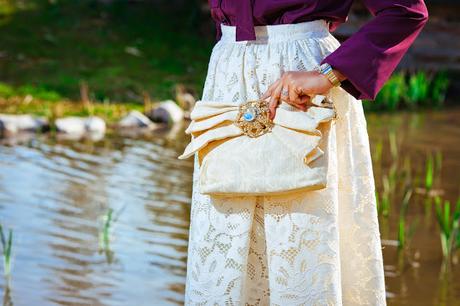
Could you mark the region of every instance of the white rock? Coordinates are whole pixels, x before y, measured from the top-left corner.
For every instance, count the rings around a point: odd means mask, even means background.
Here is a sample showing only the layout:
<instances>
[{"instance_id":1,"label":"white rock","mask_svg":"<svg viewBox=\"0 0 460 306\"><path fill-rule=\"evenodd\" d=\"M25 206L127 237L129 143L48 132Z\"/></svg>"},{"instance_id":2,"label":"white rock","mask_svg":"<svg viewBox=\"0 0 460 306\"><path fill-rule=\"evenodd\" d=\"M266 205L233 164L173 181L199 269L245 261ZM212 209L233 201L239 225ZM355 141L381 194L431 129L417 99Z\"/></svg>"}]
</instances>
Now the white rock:
<instances>
[{"instance_id":1,"label":"white rock","mask_svg":"<svg viewBox=\"0 0 460 306\"><path fill-rule=\"evenodd\" d=\"M0 130L10 134L14 134L21 131L37 131L42 129L48 126L48 122L47 119L39 117L35 117L31 115L16 115L0 114Z\"/></svg>"},{"instance_id":2,"label":"white rock","mask_svg":"<svg viewBox=\"0 0 460 306\"><path fill-rule=\"evenodd\" d=\"M98 117L94 116L85 119L85 128L86 132L90 133L105 134L106 128L106 124L104 120Z\"/></svg>"},{"instance_id":3,"label":"white rock","mask_svg":"<svg viewBox=\"0 0 460 306\"><path fill-rule=\"evenodd\" d=\"M169 100L158 103L158 105L151 110L147 115L151 120L155 122L168 123L176 123L182 121L184 117L184 112L173 100Z\"/></svg>"},{"instance_id":4,"label":"white rock","mask_svg":"<svg viewBox=\"0 0 460 306\"><path fill-rule=\"evenodd\" d=\"M133 110L127 115L119 121L118 125L119 127L128 128L150 128L154 127L154 123L146 116L140 112L138 111Z\"/></svg>"},{"instance_id":5,"label":"white rock","mask_svg":"<svg viewBox=\"0 0 460 306\"><path fill-rule=\"evenodd\" d=\"M72 134L77 135L84 134L86 130L85 127L85 118L75 117L66 117L64 118L60 118L55 120L55 124L57 131L61 133Z\"/></svg>"},{"instance_id":6,"label":"white rock","mask_svg":"<svg viewBox=\"0 0 460 306\"><path fill-rule=\"evenodd\" d=\"M104 134L106 130L106 124L102 119L98 117L93 116L85 118L77 117L67 117L58 119L54 122L58 132L67 134L80 135L87 133L93 133Z\"/></svg>"}]
</instances>

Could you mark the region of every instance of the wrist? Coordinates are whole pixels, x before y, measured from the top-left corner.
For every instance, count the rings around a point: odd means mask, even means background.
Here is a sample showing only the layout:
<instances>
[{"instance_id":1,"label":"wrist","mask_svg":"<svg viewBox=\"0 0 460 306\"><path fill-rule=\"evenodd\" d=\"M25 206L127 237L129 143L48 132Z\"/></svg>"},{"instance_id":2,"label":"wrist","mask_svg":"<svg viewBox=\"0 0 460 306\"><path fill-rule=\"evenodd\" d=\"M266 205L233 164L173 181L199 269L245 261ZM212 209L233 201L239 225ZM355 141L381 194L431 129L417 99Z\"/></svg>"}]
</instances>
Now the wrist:
<instances>
[{"instance_id":1,"label":"wrist","mask_svg":"<svg viewBox=\"0 0 460 306\"><path fill-rule=\"evenodd\" d=\"M342 82L346 80L348 78L344 75L338 70L334 68L333 67L333 71L336 76L340 82Z\"/></svg>"},{"instance_id":2,"label":"wrist","mask_svg":"<svg viewBox=\"0 0 460 306\"><path fill-rule=\"evenodd\" d=\"M338 87L341 85L341 81L345 79L345 77L341 73L334 69L328 63L324 63L319 66L315 68L316 71L326 77L328 80L332 85L332 87Z\"/></svg>"},{"instance_id":3,"label":"wrist","mask_svg":"<svg viewBox=\"0 0 460 306\"><path fill-rule=\"evenodd\" d=\"M326 88L328 90L334 88L334 86L328 78L327 76L318 71L318 76L321 80L321 88Z\"/></svg>"}]
</instances>

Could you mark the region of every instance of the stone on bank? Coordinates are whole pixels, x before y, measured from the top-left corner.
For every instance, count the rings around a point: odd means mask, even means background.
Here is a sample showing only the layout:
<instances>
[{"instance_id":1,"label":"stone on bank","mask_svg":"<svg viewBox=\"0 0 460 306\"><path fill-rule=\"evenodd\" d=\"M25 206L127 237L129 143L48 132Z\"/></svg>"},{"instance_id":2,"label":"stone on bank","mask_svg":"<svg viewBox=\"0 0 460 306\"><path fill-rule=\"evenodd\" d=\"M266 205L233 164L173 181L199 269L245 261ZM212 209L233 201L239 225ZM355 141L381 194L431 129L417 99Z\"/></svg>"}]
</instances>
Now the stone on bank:
<instances>
[{"instance_id":1,"label":"stone on bank","mask_svg":"<svg viewBox=\"0 0 460 306\"><path fill-rule=\"evenodd\" d=\"M150 111L146 112L147 117L154 122L171 124L181 122L184 118L184 110L173 101L171 100L165 100L167 101L160 102L153 107Z\"/></svg>"},{"instance_id":2,"label":"stone on bank","mask_svg":"<svg viewBox=\"0 0 460 306\"><path fill-rule=\"evenodd\" d=\"M13 135L19 132L36 132L44 130L49 128L49 123L47 119L42 117L37 117L30 115L20 115L0 114L0 135Z\"/></svg>"}]
</instances>

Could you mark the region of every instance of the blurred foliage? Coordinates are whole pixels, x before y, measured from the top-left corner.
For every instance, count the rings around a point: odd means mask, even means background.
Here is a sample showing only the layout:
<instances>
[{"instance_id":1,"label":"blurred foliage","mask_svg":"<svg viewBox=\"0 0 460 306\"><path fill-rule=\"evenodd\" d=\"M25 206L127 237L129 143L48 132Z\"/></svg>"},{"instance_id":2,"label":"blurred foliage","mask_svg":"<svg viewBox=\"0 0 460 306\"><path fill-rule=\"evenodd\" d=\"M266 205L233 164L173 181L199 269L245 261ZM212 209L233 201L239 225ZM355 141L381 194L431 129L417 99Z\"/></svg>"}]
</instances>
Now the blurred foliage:
<instances>
[{"instance_id":1,"label":"blurred foliage","mask_svg":"<svg viewBox=\"0 0 460 306\"><path fill-rule=\"evenodd\" d=\"M136 102L113 103L108 100L96 103L91 103L87 105L81 102L65 100L54 101L37 99L29 96L21 97L15 96L9 99L0 99L0 108L2 113L15 114L31 114L42 117L45 117L52 121L57 118L68 116L88 116L93 115L101 117L109 124L116 122L131 111L131 110L144 111L144 105Z\"/></svg>"},{"instance_id":2,"label":"blurred foliage","mask_svg":"<svg viewBox=\"0 0 460 306\"><path fill-rule=\"evenodd\" d=\"M374 102L371 102L375 108L375 105L379 106L383 109L396 109L406 89L406 84L405 80L404 75L400 74L395 74L388 80L379 93L376 98Z\"/></svg>"},{"instance_id":3,"label":"blurred foliage","mask_svg":"<svg viewBox=\"0 0 460 306\"><path fill-rule=\"evenodd\" d=\"M428 91L429 83L425 73L423 72L419 72L410 76L408 81L406 101L408 105L412 107L416 107L417 105L422 103L422 102L427 100L428 96Z\"/></svg>"},{"instance_id":4,"label":"blurred foliage","mask_svg":"<svg viewBox=\"0 0 460 306\"><path fill-rule=\"evenodd\" d=\"M413 109L422 107L427 108L437 108L443 106L445 102L450 83L447 73L443 71L432 73L421 71L410 73L402 71L394 74L381 89L374 101L366 101L363 105L366 110L375 111L393 111L404 108Z\"/></svg>"},{"instance_id":5,"label":"blurred foliage","mask_svg":"<svg viewBox=\"0 0 460 306\"><path fill-rule=\"evenodd\" d=\"M170 98L176 83L182 83L199 94L205 77L207 65L213 42L212 32L203 38L200 29L202 22L206 27L207 17L202 21L200 7L196 1L183 1L179 6L165 5L166 1L98 1L94 0L64 1L38 0L20 1L0 0L0 81L7 82L11 87L0 86L0 94L11 95L12 86L20 93L30 93L41 98L54 100L61 96L77 100L80 82L85 82L89 85L91 98L95 100L136 101L140 102L144 91L148 92L153 98L160 99ZM20 88L26 84L26 88Z\"/></svg>"},{"instance_id":6,"label":"blurred foliage","mask_svg":"<svg viewBox=\"0 0 460 306\"><path fill-rule=\"evenodd\" d=\"M430 95L431 99L435 104L435 105L440 106L445 102L446 98L447 91L449 87L450 81L448 76L446 72L441 72L436 75L432 82L430 91Z\"/></svg>"},{"instance_id":7,"label":"blurred foliage","mask_svg":"<svg viewBox=\"0 0 460 306\"><path fill-rule=\"evenodd\" d=\"M196 96L200 96L214 39L213 33L214 27L207 12L202 11L204 0L151 0L139 1L117 0L0 0L0 98L31 96L35 99L51 102L63 99L79 100L81 83L89 84L89 98L93 101L112 101L142 102L144 91L155 100L172 98L175 84L184 84ZM382 88L375 100L363 104L370 111L397 110L402 108L441 107L444 103L449 85L449 78L445 72L431 73L421 71L414 73L402 71L393 75Z\"/></svg>"}]
</instances>

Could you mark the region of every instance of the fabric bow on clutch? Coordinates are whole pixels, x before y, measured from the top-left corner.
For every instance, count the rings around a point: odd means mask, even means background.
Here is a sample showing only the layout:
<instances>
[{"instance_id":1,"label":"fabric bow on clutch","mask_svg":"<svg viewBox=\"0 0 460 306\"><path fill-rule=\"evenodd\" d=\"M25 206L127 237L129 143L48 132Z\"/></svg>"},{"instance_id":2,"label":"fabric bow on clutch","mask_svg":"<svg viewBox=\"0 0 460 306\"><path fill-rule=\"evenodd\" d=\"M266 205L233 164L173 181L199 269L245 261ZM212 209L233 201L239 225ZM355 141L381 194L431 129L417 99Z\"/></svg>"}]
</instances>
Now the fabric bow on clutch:
<instances>
[{"instance_id":1,"label":"fabric bow on clutch","mask_svg":"<svg viewBox=\"0 0 460 306\"><path fill-rule=\"evenodd\" d=\"M197 101L191 113L191 122L185 132L192 135L192 139L178 159L185 159L197 152L200 169L199 177L200 193L215 195L271 195L303 190L316 190L326 187L328 159L326 155L329 131L335 114L335 109L324 103L324 96L317 95L312 100L315 105L306 111L302 111L284 102L279 105L274 120L269 120L268 102L264 100L251 101L238 105L212 101Z\"/></svg>"}]
</instances>

